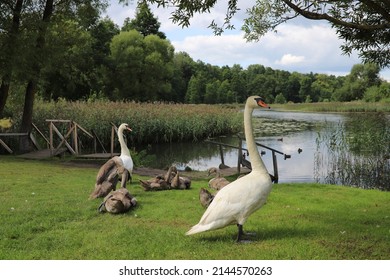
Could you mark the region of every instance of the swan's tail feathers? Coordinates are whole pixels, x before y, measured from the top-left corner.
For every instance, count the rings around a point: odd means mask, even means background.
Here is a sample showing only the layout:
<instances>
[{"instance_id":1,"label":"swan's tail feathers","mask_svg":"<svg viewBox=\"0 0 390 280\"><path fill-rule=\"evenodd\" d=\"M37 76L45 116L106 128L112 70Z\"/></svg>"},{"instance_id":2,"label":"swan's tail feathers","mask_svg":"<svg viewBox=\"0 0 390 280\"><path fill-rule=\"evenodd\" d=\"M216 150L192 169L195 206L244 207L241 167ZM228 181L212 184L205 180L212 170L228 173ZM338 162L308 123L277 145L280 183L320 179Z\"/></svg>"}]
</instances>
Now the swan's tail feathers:
<instances>
[{"instance_id":1,"label":"swan's tail feathers","mask_svg":"<svg viewBox=\"0 0 390 280\"><path fill-rule=\"evenodd\" d=\"M190 230L186 232L186 235L191 235L202 232L206 231L210 229L210 227L206 225L196 224L198 225L193 226Z\"/></svg>"}]
</instances>

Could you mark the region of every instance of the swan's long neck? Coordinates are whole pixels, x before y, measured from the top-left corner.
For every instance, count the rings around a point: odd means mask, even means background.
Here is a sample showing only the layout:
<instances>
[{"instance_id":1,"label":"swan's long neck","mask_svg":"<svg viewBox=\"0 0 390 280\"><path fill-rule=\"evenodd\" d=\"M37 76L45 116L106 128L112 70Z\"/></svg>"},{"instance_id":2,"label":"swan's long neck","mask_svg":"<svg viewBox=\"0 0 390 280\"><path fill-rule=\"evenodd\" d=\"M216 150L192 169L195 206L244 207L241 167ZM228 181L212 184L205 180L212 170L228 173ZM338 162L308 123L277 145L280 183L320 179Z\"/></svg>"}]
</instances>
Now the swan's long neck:
<instances>
[{"instance_id":1,"label":"swan's long neck","mask_svg":"<svg viewBox=\"0 0 390 280\"><path fill-rule=\"evenodd\" d=\"M123 134L123 130L118 130L118 137L121 148L121 155L125 155L130 156L130 152L124 140Z\"/></svg>"},{"instance_id":2,"label":"swan's long neck","mask_svg":"<svg viewBox=\"0 0 390 280\"><path fill-rule=\"evenodd\" d=\"M268 172L263 162L257 149L257 145L256 145L253 132L252 121L252 114L253 110L254 109L247 105L245 106L244 115L244 123L245 135L247 146L251 162L252 170L253 171L261 172L263 173L267 173L268 175Z\"/></svg>"}]
</instances>

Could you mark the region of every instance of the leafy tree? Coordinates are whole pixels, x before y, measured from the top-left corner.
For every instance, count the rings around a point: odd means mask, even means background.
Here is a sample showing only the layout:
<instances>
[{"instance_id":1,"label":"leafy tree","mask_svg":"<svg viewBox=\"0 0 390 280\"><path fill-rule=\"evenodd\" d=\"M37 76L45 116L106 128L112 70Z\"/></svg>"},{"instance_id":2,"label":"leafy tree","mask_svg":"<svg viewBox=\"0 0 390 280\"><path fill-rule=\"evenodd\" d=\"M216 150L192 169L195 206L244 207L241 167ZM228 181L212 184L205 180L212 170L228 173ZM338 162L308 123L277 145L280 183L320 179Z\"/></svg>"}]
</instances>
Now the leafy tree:
<instances>
[{"instance_id":1,"label":"leafy tree","mask_svg":"<svg viewBox=\"0 0 390 280\"><path fill-rule=\"evenodd\" d=\"M231 75L230 84L233 96L233 102L244 102L246 98L247 94L247 91L245 81L245 73L240 65L236 64L235 63L231 69Z\"/></svg>"},{"instance_id":2,"label":"leafy tree","mask_svg":"<svg viewBox=\"0 0 390 280\"><path fill-rule=\"evenodd\" d=\"M2 116L9 93L9 90L15 64L18 64L17 60L18 56L17 54L18 46L19 34L21 15L23 4L23 0L19 0L15 1L10 1L9 3L3 2L0 3L0 9L3 13L0 13L0 47L2 51L0 55L0 73L1 77L0 96L0 117Z\"/></svg>"},{"instance_id":3,"label":"leafy tree","mask_svg":"<svg viewBox=\"0 0 390 280\"><path fill-rule=\"evenodd\" d=\"M81 10L87 13L78 12L72 13L78 16L56 16L53 20L48 31L46 40L49 47L46 53L46 58L47 62L42 71L41 94L45 99L53 99L64 98L68 100L73 100L84 99L93 94L102 96L102 91L105 71L108 66L109 45L112 38L115 34L119 33L119 29L109 18L99 19L95 16L96 12L91 11L82 6Z\"/></svg>"},{"instance_id":4,"label":"leafy tree","mask_svg":"<svg viewBox=\"0 0 390 280\"><path fill-rule=\"evenodd\" d=\"M115 93L109 97L112 99L122 99L143 101L158 100L170 100L171 85L170 83L173 73L173 57L174 49L170 42L162 39L155 35L149 35L145 37L135 30L121 32L113 38L111 45L111 54L110 56L112 65L110 77L111 84L108 87L108 91Z\"/></svg>"},{"instance_id":5,"label":"leafy tree","mask_svg":"<svg viewBox=\"0 0 390 280\"><path fill-rule=\"evenodd\" d=\"M111 99L130 99L139 100L141 97L142 69L145 55L144 50L144 45L143 36L135 30L122 32L113 37L110 48L111 52L110 56L112 67L108 74L110 83L108 86L106 95Z\"/></svg>"},{"instance_id":6,"label":"leafy tree","mask_svg":"<svg viewBox=\"0 0 390 280\"><path fill-rule=\"evenodd\" d=\"M203 103L204 101L204 95L206 91L206 88L207 80L202 72L199 73L194 75L193 75L190 80L188 86L185 99L186 103L195 104Z\"/></svg>"},{"instance_id":7,"label":"leafy tree","mask_svg":"<svg viewBox=\"0 0 390 280\"><path fill-rule=\"evenodd\" d=\"M23 113L21 123L20 132L31 132L33 109L33 104L38 85L39 77L41 73L42 67L44 63L44 55L46 44L46 32L49 26L54 10L54 5L53 0L45 0L44 8L41 21L38 28L35 47L34 50L34 57L30 58L31 67L31 71L29 76L25 93L25 97ZM31 149L28 137L20 137L20 151L23 152L28 151Z\"/></svg>"},{"instance_id":8,"label":"leafy tree","mask_svg":"<svg viewBox=\"0 0 390 280\"><path fill-rule=\"evenodd\" d=\"M138 1L137 7L134 19L126 18L123 26L121 31L129 31L133 29L137 30L140 33L145 37L149 35L153 35L153 34L158 36L162 39L166 39L166 35L159 30L161 24L151 11L147 3L143 1Z\"/></svg>"},{"instance_id":9,"label":"leafy tree","mask_svg":"<svg viewBox=\"0 0 390 280\"><path fill-rule=\"evenodd\" d=\"M91 0L87 1L65 0L61 1L47 0L33 1L29 0L19 1L1 1L0 23L1 31L0 40L2 45L12 43L13 51L8 47L9 52L5 55L0 56L6 58L4 61L8 66L11 62L13 67L6 67L7 71L6 75L2 77L2 83L10 85L8 81L12 81L16 84L14 88L20 88L21 84L26 84L24 95L24 105L21 120L16 120L19 126L20 132L29 132L31 127L34 99L39 89L40 85L44 84L42 80L43 69L48 66L48 57L54 52L51 45L47 42L51 27L54 22L58 22L66 18L78 18L83 14L85 21L79 23L85 29L91 20L96 19L100 9L104 7L104 0ZM29 142L27 137L22 137L20 143L20 150L21 152L30 150ZM11 18L13 23L9 22ZM5 102L1 101L3 106Z\"/></svg>"},{"instance_id":10,"label":"leafy tree","mask_svg":"<svg viewBox=\"0 0 390 280\"><path fill-rule=\"evenodd\" d=\"M300 102L301 100L299 96L299 94L301 87L301 83L300 83L302 75L296 72L294 72L288 77L287 81L286 86L283 92L284 92L284 95L288 101L296 102Z\"/></svg>"},{"instance_id":11,"label":"leafy tree","mask_svg":"<svg viewBox=\"0 0 390 280\"><path fill-rule=\"evenodd\" d=\"M145 57L142 81L143 81L142 87L143 95L143 100L170 100L171 85L171 81L173 74L173 59L174 49L170 42L161 38L156 35L149 35L144 38L145 53Z\"/></svg>"},{"instance_id":12,"label":"leafy tree","mask_svg":"<svg viewBox=\"0 0 390 280\"><path fill-rule=\"evenodd\" d=\"M188 84L187 90L185 98L185 102L187 103L194 104L201 103L201 99L200 97L201 93L199 91L199 84L198 79L195 74L194 76L192 76Z\"/></svg>"},{"instance_id":13,"label":"leafy tree","mask_svg":"<svg viewBox=\"0 0 390 280\"><path fill-rule=\"evenodd\" d=\"M329 22L344 42L341 47L343 53L349 54L355 49L365 62L374 62L383 67L390 65L390 53L388 47L390 40L389 32L390 24L390 1L368 0L353 1L349 0L334 1L300 0L263 0L255 2L254 6L246 11L248 15L242 27L245 33L246 40L257 40L269 31L276 30L279 25L299 16L312 20L324 20ZM145 0L150 3L156 3L163 7L173 7L177 8L172 12L172 21L182 26L189 26L191 18L197 13L208 13L213 6L219 1L155 0ZM239 9L237 0L228 0L227 5L227 12L222 24L217 24L214 19L210 25L216 34L221 34L224 29L234 29L232 19Z\"/></svg>"},{"instance_id":14,"label":"leafy tree","mask_svg":"<svg viewBox=\"0 0 390 280\"><path fill-rule=\"evenodd\" d=\"M185 102L185 95L187 91L188 85L191 78L195 72L195 63L191 57L186 53L184 52L174 53L173 64L172 90L171 95L172 101L181 102Z\"/></svg>"},{"instance_id":15,"label":"leafy tree","mask_svg":"<svg viewBox=\"0 0 390 280\"><path fill-rule=\"evenodd\" d=\"M341 87L334 76L329 76L325 74L316 74L314 80L311 84L311 92L314 99L321 102L322 101L330 101L332 96L332 94L335 90L337 88Z\"/></svg>"},{"instance_id":16,"label":"leafy tree","mask_svg":"<svg viewBox=\"0 0 390 280\"><path fill-rule=\"evenodd\" d=\"M93 56L95 63L100 64L107 64L107 58L110 53L110 45L112 38L120 32L119 27L109 18L107 17L99 20L96 25L93 25L90 30L90 33L94 41L92 45L93 52Z\"/></svg>"},{"instance_id":17,"label":"leafy tree","mask_svg":"<svg viewBox=\"0 0 390 280\"><path fill-rule=\"evenodd\" d=\"M275 96L275 100L274 102L278 104L285 104L287 102L286 99L282 93L279 93L279 94Z\"/></svg>"},{"instance_id":18,"label":"leafy tree","mask_svg":"<svg viewBox=\"0 0 390 280\"><path fill-rule=\"evenodd\" d=\"M307 95L305 101L305 103L311 103L314 101L312 100L310 95Z\"/></svg>"},{"instance_id":19,"label":"leafy tree","mask_svg":"<svg viewBox=\"0 0 390 280\"><path fill-rule=\"evenodd\" d=\"M204 103L209 104L213 104L220 103L219 90L221 83L219 80L215 80L206 84L205 94L204 99Z\"/></svg>"},{"instance_id":20,"label":"leafy tree","mask_svg":"<svg viewBox=\"0 0 390 280\"><path fill-rule=\"evenodd\" d=\"M265 97L266 102L271 103L273 102L277 85L277 79L272 75L273 76L263 75L261 74L254 76L253 80L248 78L253 75L249 73L247 75L247 94L250 95L261 95L264 99ZM249 71L249 67L248 70Z\"/></svg>"},{"instance_id":21,"label":"leafy tree","mask_svg":"<svg viewBox=\"0 0 390 280\"><path fill-rule=\"evenodd\" d=\"M91 27L90 32L92 39L92 52L91 56L93 60L93 70L91 74L90 81L90 94L99 95L103 95L107 82L107 73L110 66L110 62L109 58L110 54L110 44L112 39L115 35L119 34L120 30L118 26L110 19L106 17L106 18L99 20L96 24Z\"/></svg>"},{"instance_id":22,"label":"leafy tree","mask_svg":"<svg viewBox=\"0 0 390 280\"><path fill-rule=\"evenodd\" d=\"M303 75L300 80L299 99L302 100L306 99L308 95L312 100L316 101L318 100L316 96L312 93L311 88L311 86L313 82L311 75Z\"/></svg>"},{"instance_id":23,"label":"leafy tree","mask_svg":"<svg viewBox=\"0 0 390 280\"><path fill-rule=\"evenodd\" d=\"M363 99L367 102L376 102L382 100L389 100L390 98L390 83L385 82L378 86L372 86L366 89Z\"/></svg>"},{"instance_id":24,"label":"leafy tree","mask_svg":"<svg viewBox=\"0 0 390 280\"><path fill-rule=\"evenodd\" d=\"M218 99L220 103L233 103L235 98L234 97L233 91L232 91L230 83L228 80L224 80L220 85L220 86L218 89Z\"/></svg>"},{"instance_id":25,"label":"leafy tree","mask_svg":"<svg viewBox=\"0 0 390 280\"><path fill-rule=\"evenodd\" d=\"M64 98L70 100L77 100L89 95L92 85L94 77L94 65L92 44L93 40L89 32L82 30L77 22L70 20L62 20L58 22L53 22L46 37L46 41L48 45L52 46L46 53L48 61L42 69L41 95L46 99L53 99Z\"/></svg>"},{"instance_id":26,"label":"leafy tree","mask_svg":"<svg viewBox=\"0 0 390 280\"><path fill-rule=\"evenodd\" d=\"M337 101L346 101L357 100L362 99L366 89L372 86L377 86L380 84L379 71L379 67L374 64L369 63L367 64L357 64L352 67L351 72L346 78L342 87L334 92L333 99Z\"/></svg>"}]
</instances>

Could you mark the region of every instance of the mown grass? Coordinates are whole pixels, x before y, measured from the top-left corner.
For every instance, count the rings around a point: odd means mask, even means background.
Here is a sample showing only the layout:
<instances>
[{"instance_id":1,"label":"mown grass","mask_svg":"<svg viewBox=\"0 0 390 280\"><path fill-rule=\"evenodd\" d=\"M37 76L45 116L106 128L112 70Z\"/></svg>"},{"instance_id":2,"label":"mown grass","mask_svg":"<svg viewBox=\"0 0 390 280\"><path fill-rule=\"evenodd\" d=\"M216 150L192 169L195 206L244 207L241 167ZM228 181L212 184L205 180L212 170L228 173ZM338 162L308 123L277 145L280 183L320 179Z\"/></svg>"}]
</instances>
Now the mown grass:
<instances>
[{"instance_id":1,"label":"mown grass","mask_svg":"<svg viewBox=\"0 0 390 280\"><path fill-rule=\"evenodd\" d=\"M208 178L201 173L192 173L194 178L191 190L178 191L144 192L137 182L140 177L135 174L133 182L127 189L139 199L138 207L123 215L100 214L96 210L101 200L88 200L88 195L92 191L97 170L93 168L83 168L64 165L58 161L30 161L4 155L0 159L0 259L24 260L37 259L103 259L108 260L131 259L143 260L152 259L305 259L390 259L390 193L373 190L364 190L331 185L309 184L281 184L275 185L266 205L250 217L245 228L258 234L250 244L235 244L236 226L191 236L184 236L185 232L198 221L204 211L198 200L199 189L206 186Z\"/></svg>"}]
</instances>

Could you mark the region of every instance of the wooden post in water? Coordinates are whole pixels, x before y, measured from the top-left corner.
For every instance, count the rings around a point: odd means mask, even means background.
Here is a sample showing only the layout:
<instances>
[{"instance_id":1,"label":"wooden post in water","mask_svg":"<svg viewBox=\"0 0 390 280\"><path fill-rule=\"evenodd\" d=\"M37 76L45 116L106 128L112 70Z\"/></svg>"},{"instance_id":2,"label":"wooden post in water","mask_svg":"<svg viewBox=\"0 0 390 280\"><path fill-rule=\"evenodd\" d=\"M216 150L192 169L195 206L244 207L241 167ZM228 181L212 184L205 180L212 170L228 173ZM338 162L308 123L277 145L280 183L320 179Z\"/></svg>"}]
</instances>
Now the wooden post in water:
<instances>
[{"instance_id":1,"label":"wooden post in water","mask_svg":"<svg viewBox=\"0 0 390 280\"><path fill-rule=\"evenodd\" d=\"M272 151L273 166L274 172L274 183L278 183L278 171L277 160L275 151Z\"/></svg>"},{"instance_id":2,"label":"wooden post in water","mask_svg":"<svg viewBox=\"0 0 390 280\"><path fill-rule=\"evenodd\" d=\"M221 159L221 164L224 166L225 165L224 160L223 150L222 145L218 145L219 147Z\"/></svg>"},{"instance_id":3,"label":"wooden post in water","mask_svg":"<svg viewBox=\"0 0 390 280\"><path fill-rule=\"evenodd\" d=\"M237 169L238 174L240 174L240 170L242 158L242 140L240 136L239 139L238 154Z\"/></svg>"}]
</instances>

